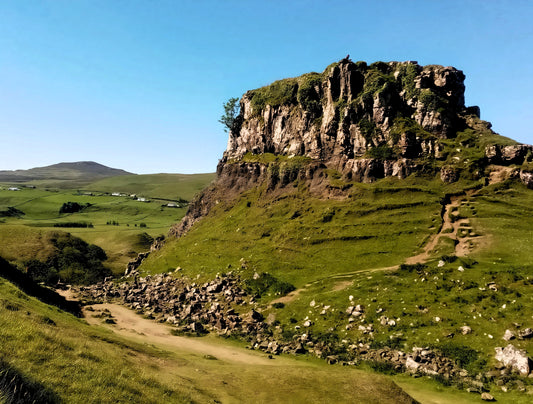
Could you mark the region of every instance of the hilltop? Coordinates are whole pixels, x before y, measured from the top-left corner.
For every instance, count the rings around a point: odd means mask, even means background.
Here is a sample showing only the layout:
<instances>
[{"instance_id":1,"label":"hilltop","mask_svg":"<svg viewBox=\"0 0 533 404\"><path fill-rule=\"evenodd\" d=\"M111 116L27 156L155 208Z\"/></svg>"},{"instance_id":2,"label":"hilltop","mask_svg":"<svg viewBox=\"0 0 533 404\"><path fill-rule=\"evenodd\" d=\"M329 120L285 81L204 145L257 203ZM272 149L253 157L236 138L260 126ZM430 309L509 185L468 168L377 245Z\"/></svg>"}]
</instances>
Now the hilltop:
<instances>
[{"instance_id":1,"label":"hilltop","mask_svg":"<svg viewBox=\"0 0 533 404\"><path fill-rule=\"evenodd\" d=\"M211 206L264 183L269 190L287 188L288 184L303 180L307 183L312 194L323 197L334 194L348 196L351 182L370 183L383 178L406 178L410 176L441 179L445 184L490 178L491 165L516 165L513 175L532 187L531 167L527 163L532 159L533 147L519 144L492 131L490 123L480 119L480 110L477 106L466 107L464 101L464 73L458 69L434 65L421 66L414 62L377 62L370 65L345 59L329 66L321 73L308 73L299 77L277 81L268 86L246 92L240 102L240 113L234 120L227 147L217 169L218 178L216 184L198 197L199 202L181 223L172 230L172 234L180 235L210 210ZM332 184L347 183L341 187Z\"/></svg>"},{"instance_id":2,"label":"hilltop","mask_svg":"<svg viewBox=\"0 0 533 404\"><path fill-rule=\"evenodd\" d=\"M119 169L113 168L91 161L84 161L80 162L65 162L43 167L38 167L26 170L0 171L0 181L17 183L22 182L30 182L46 180L47 181L74 181L88 183L101 179L109 177L125 175L131 175L132 173Z\"/></svg>"}]
</instances>

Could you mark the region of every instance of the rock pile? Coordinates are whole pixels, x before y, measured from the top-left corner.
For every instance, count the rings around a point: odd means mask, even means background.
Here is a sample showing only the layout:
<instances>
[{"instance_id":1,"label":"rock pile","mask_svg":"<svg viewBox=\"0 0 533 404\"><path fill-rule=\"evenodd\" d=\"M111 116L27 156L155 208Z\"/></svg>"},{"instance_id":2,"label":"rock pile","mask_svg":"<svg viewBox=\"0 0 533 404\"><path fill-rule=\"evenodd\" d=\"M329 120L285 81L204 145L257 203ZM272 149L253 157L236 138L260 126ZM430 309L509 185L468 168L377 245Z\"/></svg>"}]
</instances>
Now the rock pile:
<instances>
[{"instance_id":1,"label":"rock pile","mask_svg":"<svg viewBox=\"0 0 533 404\"><path fill-rule=\"evenodd\" d=\"M480 375L471 375L452 360L427 347L414 347L411 352L405 352L385 346L377 349L366 343L341 340L313 332L312 328L297 326L292 329L283 330L280 324L264 318L253 300L241 286L241 278L232 274L217 276L214 280L199 285L185 278L177 278L168 274L140 277L134 274L132 281L117 283L110 281L82 288L77 291L79 298L91 303L118 302L154 320L168 323L176 327L176 334L200 335L211 331L224 336L235 335L249 342L248 349L260 350L272 355L284 353L297 354L309 354L324 359L331 364L355 365L362 361L384 364L397 372L427 375L450 380L461 380L471 391L479 393L486 391L484 384L480 382ZM489 380L502 381L512 370L526 377L531 371L531 362L526 353L509 345L505 348L496 348L496 359L501 362L500 368L485 375ZM351 302L345 313L354 320L365 315L365 307ZM365 335L373 333L373 324L359 325ZM520 332L519 338L530 338L532 329L526 328ZM380 321L389 325L390 319L382 316ZM311 302L312 308L317 302ZM352 326L353 321L347 325Z\"/></svg>"},{"instance_id":2,"label":"rock pile","mask_svg":"<svg viewBox=\"0 0 533 404\"><path fill-rule=\"evenodd\" d=\"M244 334L256 332L266 327L261 314L252 309L247 315L243 316L234 309L232 305L245 306L254 299L248 299L244 290L239 286L240 280L231 274L227 276L217 276L213 281L200 285L173 277L168 274L164 274L143 278L135 277L133 282L125 282L118 284L111 282L102 283L79 289L81 297L91 302L104 302L113 299L117 299L123 304L149 317L161 322L167 322L177 326L178 332L202 334L207 331L214 331L220 333L230 333Z\"/></svg>"}]
</instances>

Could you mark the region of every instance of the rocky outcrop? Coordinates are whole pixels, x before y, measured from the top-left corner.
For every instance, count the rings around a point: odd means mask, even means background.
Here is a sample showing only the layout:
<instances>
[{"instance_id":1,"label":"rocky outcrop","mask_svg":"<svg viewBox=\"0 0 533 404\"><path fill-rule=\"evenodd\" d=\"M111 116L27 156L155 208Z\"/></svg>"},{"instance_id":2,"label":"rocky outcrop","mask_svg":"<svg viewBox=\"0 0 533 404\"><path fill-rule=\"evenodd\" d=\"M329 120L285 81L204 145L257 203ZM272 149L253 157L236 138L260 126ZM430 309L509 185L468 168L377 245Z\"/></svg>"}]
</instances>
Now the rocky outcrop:
<instances>
[{"instance_id":1,"label":"rocky outcrop","mask_svg":"<svg viewBox=\"0 0 533 404\"><path fill-rule=\"evenodd\" d=\"M522 182L525 185L530 189L533 189L533 170L529 171L530 170L521 170L519 175Z\"/></svg>"},{"instance_id":2,"label":"rocky outcrop","mask_svg":"<svg viewBox=\"0 0 533 404\"><path fill-rule=\"evenodd\" d=\"M516 144L507 146L495 145L488 146L485 150L485 155L489 164L508 166L513 165L520 166L512 170L511 177L518 178L524 185L533 190L533 167L530 162L533 161L533 145Z\"/></svg>"},{"instance_id":3,"label":"rocky outcrop","mask_svg":"<svg viewBox=\"0 0 533 404\"><path fill-rule=\"evenodd\" d=\"M485 154L490 164L510 165L513 164L519 165L523 164L527 157L530 156L533 158L533 145L517 144L507 146L493 145L486 147Z\"/></svg>"},{"instance_id":4,"label":"rocky outcrop","mask_svg":"<svg viewBox=\"0 0 533 404\"><path fill-rule=\"evenodd\" d=\"M342 161L364 156L370 149L380 146L398 147L399 155L404 158L413 158L421 156L436 156L436 139L451 137L464 125L459 115L473 112L464 107L464 73L452 67L432 66L421 66L414 62L402 62L378 63L368 66L363 62L355 63L345 59L327 68L322 74L312 73L293 79L282 80L268 87L247 92L241 100L240 128L231 132L224 160L239 159L246 154L270 153L284 155L301 155L325 161L337 160Z\"/></svg>"},{"instance_id":5,"label":"rocky outcrop","mask_svg":"<svg viewBox=\"0 0 533 404\"><path fill-rule=\"evenodd\" d=\"M309 73L298 77L277 81L268 86L249 91L240 99L240 112L230 130L228 144L217 169L217 181L190 203L188 214L169 233L173 236L180 236L221 202L229 204L241 193L266 182L268 192L281 189L298 180L310 184L309 189L319 196L330 197L332 191L325 179L325 170L336 171L344 181L369 182L386 177L404 178L413 174L439 176L443 182L454 182L462 178L479 179L485 175L484 169L490 164L522 164L532 153L532 146L514 144L509 146L493 145L485 149L485 137L498 139L489 122L481 121L479 107L466 107L464 101L464 73L456 68L435 65L421 66L416 62L379 62L371 64L344 59L329 66L321 73ZM526 185L533 187L533 171L522 170L519 176ZM508 139L501 138L503 144L513 143ZM342 196L342 191L336 190L336 197Z\"/></svg>"}]
</instances>

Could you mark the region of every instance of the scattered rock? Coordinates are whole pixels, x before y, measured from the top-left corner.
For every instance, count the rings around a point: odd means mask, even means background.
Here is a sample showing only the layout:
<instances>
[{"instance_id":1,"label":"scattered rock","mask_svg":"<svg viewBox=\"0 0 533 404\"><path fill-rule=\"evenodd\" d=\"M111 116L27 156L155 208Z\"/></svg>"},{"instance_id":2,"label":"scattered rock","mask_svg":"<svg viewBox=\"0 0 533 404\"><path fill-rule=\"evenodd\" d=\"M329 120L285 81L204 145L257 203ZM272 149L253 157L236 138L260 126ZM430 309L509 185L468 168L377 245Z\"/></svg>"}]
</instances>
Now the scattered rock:
<instances>
[{"instance_id":1,"label":"scattered rock","mask_svg":"<svg viewBox=\"0 0 533 404\"><path fill-rule=\"evenodd\" d=\"M505 332L503 337L502 337L505 341L509 341L515 338L515 333L512 331L508 329Z\"/></svg>"},{"instance_id":2,"label":"scattered rock","mask_svg":"<svg viewBox=\"0 0 533 404\"><path fill-rule=\"evenodd\" d=\"M420 366L421 365L412 358L413 357L408 357L406 360L405 365L406 369L410 372L414 373L417 371Z\"/></svg>"}]
</instances>

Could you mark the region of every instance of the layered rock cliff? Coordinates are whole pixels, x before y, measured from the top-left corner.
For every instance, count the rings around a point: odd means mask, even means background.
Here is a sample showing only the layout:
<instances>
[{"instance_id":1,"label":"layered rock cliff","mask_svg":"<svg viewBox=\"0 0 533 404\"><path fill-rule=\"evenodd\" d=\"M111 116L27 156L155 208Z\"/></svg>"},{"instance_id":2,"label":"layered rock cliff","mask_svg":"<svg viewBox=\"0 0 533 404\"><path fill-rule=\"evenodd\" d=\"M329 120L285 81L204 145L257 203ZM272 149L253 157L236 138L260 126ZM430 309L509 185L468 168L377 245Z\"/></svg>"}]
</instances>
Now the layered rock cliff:
<instances>
[{"instance_id":1,"label":"layered rock cliff","mask_svg":"<svg viewBox=\"0 0 533 404\"><path fill-rule=\"evenodd\" d=\"M527 164L533 153L532 146L520 145L493 132L490 123L481 120L479 108L464 106L464 73L456 68L433 65L421 66L415 61L365 64L344 59L329 66L321 73L309 73L298 77L277 81L268 86L247 92L240 101L240 113L236 118L229 135L228 146L217 168L218 178L214 184L197 197L184 220L170 231L171 235L181 235L220 201L227 201L254 186L265 184L268 190L279 188L297 180L304 180L314 189L329 192L323 179L332 171L345 181L371 182L387 176L404 178L414 173L432 176L439 175L444 182L452 182L463 178L471 180L488 176L487 167L491 164ZM528 173L523 170L515 175L527 183Z\"/></svg>"}]
</instances>

